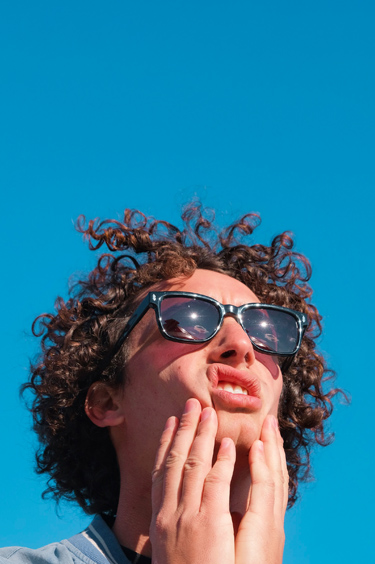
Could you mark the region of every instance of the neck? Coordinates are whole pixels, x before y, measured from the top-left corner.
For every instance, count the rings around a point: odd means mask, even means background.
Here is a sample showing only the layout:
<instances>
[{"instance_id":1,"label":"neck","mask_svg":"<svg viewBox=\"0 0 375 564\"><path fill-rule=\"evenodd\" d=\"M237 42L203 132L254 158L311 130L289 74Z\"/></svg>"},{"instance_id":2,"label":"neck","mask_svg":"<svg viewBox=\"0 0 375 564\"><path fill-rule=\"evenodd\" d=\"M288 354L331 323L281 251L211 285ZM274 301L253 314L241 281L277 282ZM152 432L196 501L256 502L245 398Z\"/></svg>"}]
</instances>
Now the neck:
<instances>
[{"instance_id":1,"label":"neck","mask_svg":"<svg viewBox=\"0 0 375 564\"><path fill-rule=\"evenodd\" d=\"M141 488L137 485L133 484L132 485L130 480L121 482L120 497L115 522L113 528L113 532L121 545L131 549L140 554L151 557L151 544L149 538L149 530L152 516L151 497L151 483Z\"/></svg>"}]
</instances>

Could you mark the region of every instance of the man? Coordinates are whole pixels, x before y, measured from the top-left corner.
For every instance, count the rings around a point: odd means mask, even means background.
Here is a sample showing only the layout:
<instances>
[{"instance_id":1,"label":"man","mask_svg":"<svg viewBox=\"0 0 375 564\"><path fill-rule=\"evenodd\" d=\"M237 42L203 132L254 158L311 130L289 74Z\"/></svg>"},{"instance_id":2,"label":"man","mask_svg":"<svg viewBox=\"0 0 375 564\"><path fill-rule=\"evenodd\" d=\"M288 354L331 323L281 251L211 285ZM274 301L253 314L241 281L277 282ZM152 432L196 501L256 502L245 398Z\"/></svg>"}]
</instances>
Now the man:
<instances>
[{"instance_id":1,"label":"man","mask_svg":"<svg viewBox=\"0 0 375 564\"><path fill-rule=\"evenodd\" d=\"M98 564L154 561L158 564L201 563L282 563L284 539L283 523L286 506L295 502L298 482L309 473L308 448L315 442L326 444L323 423L331 413L331 398L338 390L322 391L322 378L327 369L313 342L320 332L320 315L309 301L311 290L307 283L311 274L308 260L294 252L289 234L277 236L270 247L244 244L258 222L258 216L248 215L218 235L200 207L189 205L183 214L184 230L126 209L124 221L78 222L78 228L89 239L91 250L106 245L113 254L102 255L96 268L73 288L70 301L57 300L57 314L41 316L34 325L34 333L42 337L42 352L24 389L34 392L32 411L41 446L37 458L37 472L50 474L48 493L77 501L87 513L98 514L88 529L75 537L35 551L17 547L0 550L0 562L94 562Z\"/></svg>"}]
</instances>

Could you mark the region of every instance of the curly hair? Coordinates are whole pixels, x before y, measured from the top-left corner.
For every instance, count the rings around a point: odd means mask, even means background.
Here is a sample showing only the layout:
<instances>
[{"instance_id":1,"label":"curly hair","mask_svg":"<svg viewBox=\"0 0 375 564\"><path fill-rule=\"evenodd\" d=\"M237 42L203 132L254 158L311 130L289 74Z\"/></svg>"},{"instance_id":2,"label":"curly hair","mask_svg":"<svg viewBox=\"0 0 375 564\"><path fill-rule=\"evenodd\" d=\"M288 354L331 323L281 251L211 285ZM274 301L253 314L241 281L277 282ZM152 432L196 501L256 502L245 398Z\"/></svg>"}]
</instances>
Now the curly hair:
<instances>
[{"instance_id":1,"label":"curly hair","mask_svg":"<svg viewBox=\"0 0 375 564\"><path fill-rule=\"evenodd\" d=\"M327 369L324 358L316 349L316 340L321 332L321 317L310 301L312 291L308 283L311 275L311 266L307 259L293 250L293 240L288 231L276 236L269 246L244 244L261 220L257 214L248 214L227 228L219 231L214 224L214 213L193 202L184 208L182 215L184 230L164 221L159 221L126 208L123 221L91 219L86 226L85 216L78 217L76 227L88 241L90 250L96 250L105 245L110 252L100 256L96 266L86 278L72 285L69 300L58 298L55 305L56 314L42 314L33 322L33 334L41 338L41 354L31 369L30 380L22 386L22 393L30 389L34 397L30 408L40 444L36 457L38 473L49 474L48 486L43 495L51 495L58 501L62 498L76 501L87 514L99 513L115 515L119 496L120 478L115 450L110 439L108 429L95 426L85 414L84 404L88 390L94 382L104 382L109 386L118 387L124 384L124 366L126 362L126 344L113 356L119 336L135 306L140 291L160 281L179 276L190 276L198 268L224 273L240 281L251 289L262 302L284 306L306 313L309 323L300 350L292 363L283 375L284 384L279 407L279 424L285 447L289 476L289 507L296 501L299 482L310 477L310 451L313 444L328 445L333 437L325 432L324 423L332 412L332 396L342 391L332 387L333 372Z\"/></svg>"}]
</instances>

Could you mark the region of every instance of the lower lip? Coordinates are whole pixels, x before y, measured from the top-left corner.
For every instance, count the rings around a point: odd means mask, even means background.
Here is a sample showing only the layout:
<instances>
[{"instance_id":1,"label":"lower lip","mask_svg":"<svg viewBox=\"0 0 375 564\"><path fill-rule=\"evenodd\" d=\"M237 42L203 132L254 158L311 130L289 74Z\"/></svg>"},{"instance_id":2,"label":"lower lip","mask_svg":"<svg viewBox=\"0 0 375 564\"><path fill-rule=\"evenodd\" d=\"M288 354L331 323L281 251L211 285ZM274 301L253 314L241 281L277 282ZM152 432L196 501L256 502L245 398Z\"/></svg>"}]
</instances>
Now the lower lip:
<instances>
[{"instance_id":1,"label":"lower lip","mask_svg":"<svg viewBox=\"0 0 375 564\"><path fill-rule=\"evenodd\" d=\"M256 411L260 409L262 405L262 402L260 398L254 396L242 394L234 394L225 390L217 388L212 393L213 399L223 405L232 408L238 408L247 410L252 411Z\"/></svg>"}]
</instances>

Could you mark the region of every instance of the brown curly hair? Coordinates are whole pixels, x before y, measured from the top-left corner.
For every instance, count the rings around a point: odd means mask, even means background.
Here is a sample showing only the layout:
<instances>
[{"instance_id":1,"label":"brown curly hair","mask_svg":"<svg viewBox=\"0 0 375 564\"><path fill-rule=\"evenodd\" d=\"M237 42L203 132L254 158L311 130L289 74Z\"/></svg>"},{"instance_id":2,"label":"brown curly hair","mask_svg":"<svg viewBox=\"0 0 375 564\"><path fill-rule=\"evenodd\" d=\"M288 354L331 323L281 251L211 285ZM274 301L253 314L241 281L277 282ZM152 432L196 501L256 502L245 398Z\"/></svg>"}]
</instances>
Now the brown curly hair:
<instances>
[{"instance_id":1,"label":"brown curly hair","mask_svg":"<svg viewBox=\"0 0 375 564\"><path fill-rule=\"evenodd\" d=\"M84 405L89 387L98 380L116 388L124 384L124 366L126 362L126 344L114 355L117 340L135 306L140 291L160 281L183 275L188 277L198 268L224 273L244 283L264 302L288 307L305 313L310 321L300 351L284 375L283 391L279 408L279 423L284 442L290 479L289 492L289 507L295 503L298 483L310 476L310 449L314 444L327 445L333 436L325 434L324 422L332 413L332 397L341 391L330 386L334 373L327 369L323 356L317 352L315 340L321 334L321 318L315 306L310 303L312 291L308 283L312 270L307 259L293 250L293 240L288 232L275 237L269 246L254 244L250 246L244 242L261 221L257 214L245 214L239 221L220 231L214 227L214 212L202 209L201 204L191 203L183 211L184 230L179 229L167 222L148 218L140 212L126 209L123 222L112 220L91 220L86 227L83 215L77 220L76 228L89 240L89 249L94 250L106 245L110 253L101 255L96 266L84 280L80 280L72 286L70 300L56 299L56 314L43 314L34 321L33 334L41 338L41 355L31 369L31 379L22 386L22 392L30 389L34 396L30 409L41 446L36 454L37 472L49 474L48 487L43 495L52 495L58 501L62 498L74 500L89 514L100 513L115 515L119 496L120 480L116 454L107 429L95 426L85 414Z\"/></svg>"}]
</instances>

